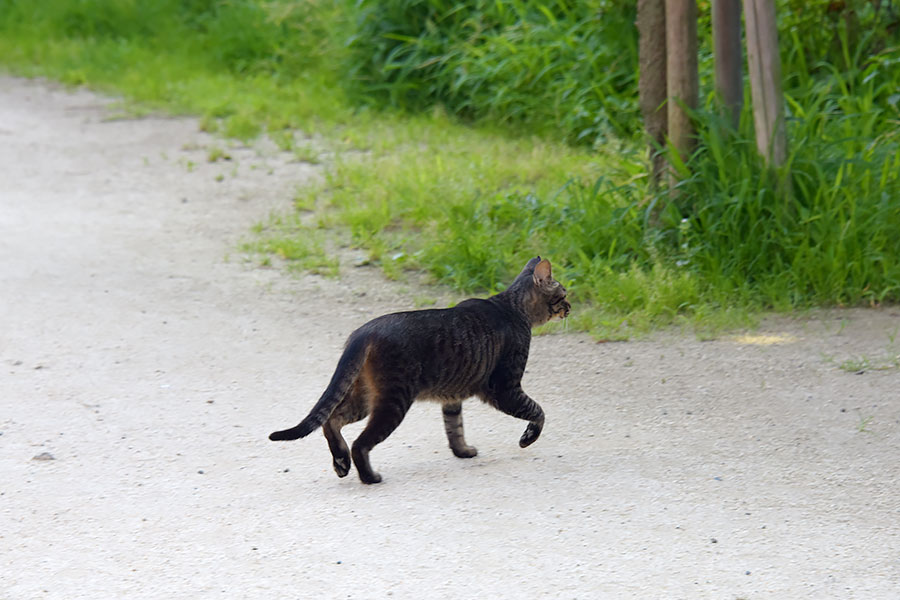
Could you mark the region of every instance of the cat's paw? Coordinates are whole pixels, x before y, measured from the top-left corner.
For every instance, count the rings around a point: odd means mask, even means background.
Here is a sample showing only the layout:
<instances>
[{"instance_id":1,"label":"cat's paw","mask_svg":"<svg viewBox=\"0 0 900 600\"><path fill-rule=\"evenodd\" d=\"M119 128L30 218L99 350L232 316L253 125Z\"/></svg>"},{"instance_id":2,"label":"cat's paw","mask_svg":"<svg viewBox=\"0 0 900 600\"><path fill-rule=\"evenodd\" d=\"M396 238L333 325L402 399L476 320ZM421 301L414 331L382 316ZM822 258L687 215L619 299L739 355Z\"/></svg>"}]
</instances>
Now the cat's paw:
<instances>
[{"instance_id":1,"label":"cat's paw","mask_svg":"<svg viewBox=\"0 0 900 600\"><path fill-rule=\"evenodd\" d=\"M345 477L349 473L351 461L349 455L344 457L336 458L333 459L333 466L335 471L337 475L341 478Z\"/></svg>"},{"instance_id":2,"label":"cat's paw","mask_svg":"<svg viewBox=\"0 0 900 600\"><path fill-rule=\"evenodd\" d=\"M530 423L521 437L519 441L519 444L521 448L527 447L537 440L540 435L542 430L542 426Z\"/></svg>"},{"instance_id":3,"label":"cat's paw","mask_svg":"<svg viewBox=\"0 0 900 600\"><path fill-rule=\"evenodd\" d=\"M376 484L382 482L382 478L379 474L375 472L371 472L367 474L360 472L359 475L361 481L365 484Z\"/></svg>"},{"instance_id":4,"label":"cat's paw","mask_svg":"<svg viewBox=\"0 0 900 600\"><path fill-rule=\"evenodd\" d=\"M476 448L472 446L467 445L459 447L450 447L456 457L461 458L472 458L476 456L478 452Z\"/></svg>"}]
</instances>

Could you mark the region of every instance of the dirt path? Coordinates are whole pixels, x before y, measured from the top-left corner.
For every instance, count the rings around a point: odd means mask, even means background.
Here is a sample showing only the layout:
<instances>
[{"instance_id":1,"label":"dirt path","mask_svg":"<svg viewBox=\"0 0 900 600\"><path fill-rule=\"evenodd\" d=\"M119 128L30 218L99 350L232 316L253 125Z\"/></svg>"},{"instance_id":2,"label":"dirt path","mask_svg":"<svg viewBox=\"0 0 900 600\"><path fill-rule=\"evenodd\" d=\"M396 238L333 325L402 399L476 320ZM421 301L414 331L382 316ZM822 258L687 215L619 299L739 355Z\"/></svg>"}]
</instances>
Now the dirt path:
<instances>
[{"instance_id":1,"label":"dirt path","mask_svg":"<svg viewBox=\"0 0 900 600\"><path fill-rule=\"evenodd\" d=\"M346 269L342 281L293 277L243 264L234 248L254 221L288 205L294 186L317 173L276 153L238 148L232 162L207 162L209 138L189 119L116 120L105 98L0 76L0 599L60 598L579 598L900 598L900 377L896 368L855 373L838 367L846 359L864 357L874 366L898 355L898 310L839 312L806 321L771 321L754 339L699 342L689 335L622 344L596 344L583 335L536 338L525 387L548 413L543 437L526 451L516 445L524 424L472 402L465 408L468 438L481 452L473 461L457 460L447 450L438 407L417 404L399 430L371 455L386 482L372 487L334 476L325 442L318 436L286 445L269 443L267 432L299 421L324 387L348 331L374 315L413 304L399 286L379 284L373 269Z\"/></svg>"}]
</instances>

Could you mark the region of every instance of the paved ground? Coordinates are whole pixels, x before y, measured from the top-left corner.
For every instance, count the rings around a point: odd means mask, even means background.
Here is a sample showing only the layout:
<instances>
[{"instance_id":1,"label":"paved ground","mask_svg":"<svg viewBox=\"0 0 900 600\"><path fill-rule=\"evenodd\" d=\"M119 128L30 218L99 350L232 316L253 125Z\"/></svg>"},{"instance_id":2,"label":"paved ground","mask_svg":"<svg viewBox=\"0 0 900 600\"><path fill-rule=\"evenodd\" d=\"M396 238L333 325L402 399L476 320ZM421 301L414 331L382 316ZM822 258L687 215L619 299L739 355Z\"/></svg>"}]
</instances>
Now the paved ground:
<instances>
[{"instance_id":1,"label":"paved ground","mask_svg":"<svg viewBox=\"0 0 900 600\"><path fill-rule=\"evenodd\" d=\"M774 319L751 337L701 342L688 335L661 335L650 341L598 345L583 335L536 338L525 387L547 410L542 439L525 451L516 444L524 424L473 402L465 410L468 438L481 452L475 460L458 460L447 450L437 405L416 405L398 431L371 455L386 482L376 487L334 477L325 441L317 435L294 443L272 444L265 435L300 420L326 384L346 334L372 316L413 305L408 287L382 283L374 269L345 267L341 280L295 277L244 262L235 247L254 221L288 205L295 186L318 173L264 149L233 149L233 161L208 163L208 146L226 144L201 133L192 119L116 119L108 99L47 84L0 76L0 598L472 598L835 598L900 598L900 373L887 365L898 356L898 309L833 312L799 320ZM861 374L841 364L849 358L860 362Z\"/></svg>"}]
</instances>

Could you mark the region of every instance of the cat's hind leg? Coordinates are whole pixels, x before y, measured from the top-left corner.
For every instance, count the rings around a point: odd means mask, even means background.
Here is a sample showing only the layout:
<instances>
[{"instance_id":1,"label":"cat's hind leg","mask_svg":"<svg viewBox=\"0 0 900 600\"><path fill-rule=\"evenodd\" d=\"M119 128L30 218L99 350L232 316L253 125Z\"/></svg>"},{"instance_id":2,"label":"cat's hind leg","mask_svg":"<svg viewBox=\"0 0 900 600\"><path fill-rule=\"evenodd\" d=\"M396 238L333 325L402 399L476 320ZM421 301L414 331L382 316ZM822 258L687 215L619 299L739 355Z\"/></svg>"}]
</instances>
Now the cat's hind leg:
<instances>
[{"instance_id":1,"label":"cat's hind leg","mask_svg":"<svg viewBox=\"0 0 900 600\"><path fill-rule=\"evenodd\" d=\"M470 458L477 456L477 449L467 444L464 437L463 421L461 412L462 408L462 402L442 403L442 412L445 431L448 439L449 445L455 456L462 458Z\"/></svg>"},{"instance_id":2,"label":"cat's hind leg","mask_svg":"<svg viewBox=\"0 0 900 600\"><path fill-rule=\"evenodd\" d=\"M323 431L333 457L333 466L338 477L345 477L349 472L351 464L351 455L349 447L341 433L341 429L344 425L361 420L368 415L368 407L365 399L358 388L354 388L340 405L334 410L329 418L323 425Z\"/></svg>"},{"instance_id":3,"label":"cat's hind leg","mask_svg":"<svg viewBox=\"0 0 900 600\"><path fill-rule=\"evenodd\" d=\"M413 395L404 391L394 391L382 392L377 400L373 404L367 424L357 439L353 442L351 454L353 462L363 483L370 484L382 482L381 476L372 469L369 459L369 453L373 447L388 437L401 423L413 401Z\"/></svg>"},{"instance_id":4,"label":"cat's hind leg","mask_svg":"<svg viewBox=\"0 0 900 600\"><path fill-rule=\"evenodd\" d=\"M330 419L323 424L323 431L333 457L333 467L338 477L345 477L349 472L351 461L350 451L345 440L340 432L340 424L333 419Z\"/></svg>"}]
</instances>

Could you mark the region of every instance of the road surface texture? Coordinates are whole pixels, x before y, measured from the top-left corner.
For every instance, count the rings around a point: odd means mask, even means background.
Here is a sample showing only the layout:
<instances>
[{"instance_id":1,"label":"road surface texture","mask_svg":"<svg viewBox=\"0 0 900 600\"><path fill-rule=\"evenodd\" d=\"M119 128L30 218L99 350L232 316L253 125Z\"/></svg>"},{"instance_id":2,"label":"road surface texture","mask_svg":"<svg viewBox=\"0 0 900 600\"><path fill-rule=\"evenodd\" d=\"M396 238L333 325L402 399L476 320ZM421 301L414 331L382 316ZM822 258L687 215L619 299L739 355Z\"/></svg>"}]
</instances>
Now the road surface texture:
<instances>
[{"instance_id":1,"label":"road surface texture","mask_svg":"<svg viewBox=\"0 0 900 600\"><path fill-rule=\"evenodd\" d=\"M480 449L476 459L457 460L447 448L438 404L417 403L398 430L371 455L385 483L366 487L355 476L336 478L323 436L272 444L266 434L299 422L325 387L348 333L383 312L414 307L412 284L385 283L373 267L343 266L340 279L290 275L246 261L237 246L271 210L288 210L295 188L322 173L262 145L229 150L233 160L209 162L210 147L229 143L200 132L193 118L127 118L108 98L43 82L0 76L0 599L156 598L514 599L531 598L900 599L900 375L897 370L899 309L829 311L798 319L771 318L756 332L704 342L689 334L664 333L645 341L599 344L583 334L536 337L523 387L546 409L547 422L540 440L523 451L516 443L526 424L473 401L464 410L468 441Z\"/></svg>"}]
</instances>

